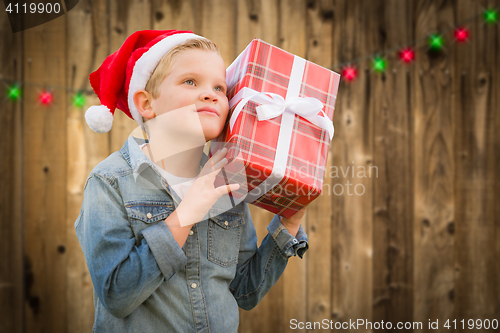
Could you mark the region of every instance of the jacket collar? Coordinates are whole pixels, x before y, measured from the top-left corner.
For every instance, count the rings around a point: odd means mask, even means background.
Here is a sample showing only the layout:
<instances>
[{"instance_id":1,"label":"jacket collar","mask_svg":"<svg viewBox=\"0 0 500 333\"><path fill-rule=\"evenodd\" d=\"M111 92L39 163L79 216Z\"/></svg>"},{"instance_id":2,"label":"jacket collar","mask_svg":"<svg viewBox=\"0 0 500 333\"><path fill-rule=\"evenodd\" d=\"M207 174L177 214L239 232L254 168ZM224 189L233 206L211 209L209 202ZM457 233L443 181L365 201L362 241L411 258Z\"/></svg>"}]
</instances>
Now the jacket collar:
<instances>
[{"instance_id":1,"label":"jacket collar","mask_svg":"<svg viewBox=\"0 0 500 333\"><path fill-rule=\"evenodd\" d=\"M133 170L135 180L148 166L155 167L153 163L142 150L140 146L145 143L148 143L148 140L135 137L131 135L124 144L120 151ZM204 153L203 154L200 161L200 166L203 166L208 160L208 156Z\"/></svg>"},{"instance_id":2,"label":"jacket collar","mask_svg":"<svg viewBox=\"0 0 500 333\"><path fill-rule=\"evenodd\" d=\"M133 170L134 178L135 178L148 166L154 167L153 163L140 148L140 144L141 145L148 142L148 140L137 138L131 135L124 144L120 151Z\"/></svg>"}]
</instances>

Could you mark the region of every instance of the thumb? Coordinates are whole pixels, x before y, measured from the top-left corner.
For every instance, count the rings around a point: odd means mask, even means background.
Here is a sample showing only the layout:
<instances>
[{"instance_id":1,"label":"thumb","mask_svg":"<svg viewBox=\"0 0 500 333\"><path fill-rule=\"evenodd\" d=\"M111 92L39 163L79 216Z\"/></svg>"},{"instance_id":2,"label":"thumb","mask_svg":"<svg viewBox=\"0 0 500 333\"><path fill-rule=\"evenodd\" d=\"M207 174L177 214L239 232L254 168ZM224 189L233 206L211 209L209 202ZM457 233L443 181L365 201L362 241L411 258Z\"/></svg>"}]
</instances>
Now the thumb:
<instances>
[{"instance_id":1,"label":"thumb","mask_svg":"<svg viewBox=\"0 0 500 333\"><path fill-rule=\"evenodd\" d=\"M240 185L238 184L231 184L227 185L223 185L216 188L215 189L216 194L219 198L220 197L230 192L238 190L240 187Z\"/></svg>"}]
</instances>

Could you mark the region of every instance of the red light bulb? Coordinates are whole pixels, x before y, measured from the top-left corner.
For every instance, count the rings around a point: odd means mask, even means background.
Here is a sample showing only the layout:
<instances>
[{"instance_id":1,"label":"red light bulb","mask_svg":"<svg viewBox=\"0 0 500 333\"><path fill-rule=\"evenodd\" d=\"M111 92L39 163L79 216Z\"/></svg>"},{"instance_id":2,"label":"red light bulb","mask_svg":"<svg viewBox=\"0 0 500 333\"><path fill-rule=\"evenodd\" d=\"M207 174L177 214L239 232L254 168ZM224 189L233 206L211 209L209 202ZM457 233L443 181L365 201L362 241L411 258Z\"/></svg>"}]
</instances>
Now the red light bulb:
<instances>
[{"instance_id":1,"label":"red light bulb","mask_svg":"<svg viewBox=\"0 0 500 333\"><path fill-rule=\"evenodd\" d=\"M459 27L455 29L454 34L455 40L458 42L466 42L469 38L469 34L468 30L464 27Z\"/></svg>"},{"instance_id":2,"label":"red light bulb","mask_svg":"<svg viewBox=\"0 0 500 333\"><path fill-rule=\"evenodd\" d=\"M342 76L348 81L353 81L357 76L357 71L355 67L353 66L347 66L343 68L342 72Z\"/></svg>"},{"instance_id":3,"label":"red light bulb","mask_svg":"<svg viewBox=\"0 0 500 333\"><path fill-rule=\"evenodd\" d=\"M48 105L52 104L53 98L53 97L52 93L47 91L42 91L44 92L40 93L39 98L40 103L44 105Z\"/></svg>"},{"instance_id":4,"label":"red light bulb","mask_svg":"<svg viewBox=\"0 0 500 333\"><path fill-rule=\"evenodd\" d=\"M415 51L411 48L405 48L407 49L403 49L399 52L399 56L402 61L406 63L410 63L414 61L415 59Z\"/></svg>"}]
</instances>

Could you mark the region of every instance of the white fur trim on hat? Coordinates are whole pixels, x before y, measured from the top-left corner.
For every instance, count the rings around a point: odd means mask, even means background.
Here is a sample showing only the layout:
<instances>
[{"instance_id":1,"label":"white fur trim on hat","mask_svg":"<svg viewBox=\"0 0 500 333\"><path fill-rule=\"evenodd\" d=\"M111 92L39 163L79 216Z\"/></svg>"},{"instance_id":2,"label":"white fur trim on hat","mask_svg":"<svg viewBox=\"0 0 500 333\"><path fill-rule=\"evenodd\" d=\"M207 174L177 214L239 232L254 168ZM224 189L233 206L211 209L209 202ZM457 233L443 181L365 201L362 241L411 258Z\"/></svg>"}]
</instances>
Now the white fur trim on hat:
<instances>
[{"instance_id":1,"label":"white fur trim on hat","mask_svg":"<svg viewBox=\"0 0 500 333\"><path fill-rule=\"evenodd\" d=\"M179 33L164 38L155 44L137 60L133 69L128 92L128 104L131 115L140 127L144 130L142 117L139 113L133 101L133 96L136 91L141 89L145 89L147 83L156 67L164 55L172 48L177 45L189 39L196 38L206 39L205 38L191 33Z\"/></svg>"},{"instance_id":2,"label":"white fur trim on hat","mask_svg":"<svg viewBox=\"0 0 500 333\"><path fill-rule=\"evenodd\" d=\"M112 127L113 119L113 115L108 107L102 105L97 106L92 106L86 111L85 116L86 121L88 125L94 132L101 133L105 133L110 131Z\"/></svg>"}]
</instances>

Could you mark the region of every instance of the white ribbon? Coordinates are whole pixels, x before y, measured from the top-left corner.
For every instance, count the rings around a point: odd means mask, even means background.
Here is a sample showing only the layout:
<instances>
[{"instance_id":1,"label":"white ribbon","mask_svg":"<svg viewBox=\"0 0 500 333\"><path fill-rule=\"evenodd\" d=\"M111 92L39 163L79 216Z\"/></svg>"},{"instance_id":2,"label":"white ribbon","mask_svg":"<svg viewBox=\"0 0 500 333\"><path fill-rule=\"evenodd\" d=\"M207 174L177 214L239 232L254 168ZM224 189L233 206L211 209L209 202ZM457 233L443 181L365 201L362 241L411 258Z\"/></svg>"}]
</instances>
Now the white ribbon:
<instances>
[{"instance_id":1,"label":"white ribbon","mask_svg":"<svg viewBox=\"0 0 500 333\"><path fill-rule=\"evenodd\" d=\"M328 131L331 140L334 134L334 128L332 122L323 112L323 103L316 98L308 97L298 97L305 68L306 61L302 58L295 56L289 81L286 98L274 93L259 92L247 87L242 88L229 102L230 109L237 103L238 103L231 116L229 125L231 132L236 121L244 106L250 101L262 104L256 107L258 121L268 120L282 115L281 123L276 150L275 158L271 175L246 195L245 202L253 202L266 193L279 183L285 175L293 129L295 115L301 116L319 127Z\"/></svg>"},{"instance_id":2,"label":"white ribbon","mask_svg":"<svg viewBox=\"0 0 500 333\"><path fill-rule=\"evenodd\" d=\"M322 110L324 106L322 102L315 98L309 97L303 97L293 96L289 97L285 100L282 96L274 93L263 92L259 92L250 88L244 87L230 100L229 107L232 108L236 101L240 101L234 110L230 119L230 130L232 131L234 124L243 108L250 100L262 105L256 106L257 117L259 121L265 121L280 116L286 111L293 113L302 117L319 127L328 131L330 140L333 138L334 132L333 122L328 118Z\"/></svg>"}]
</instances>

